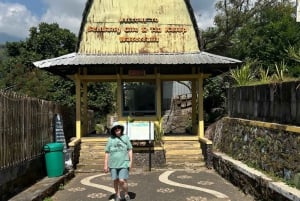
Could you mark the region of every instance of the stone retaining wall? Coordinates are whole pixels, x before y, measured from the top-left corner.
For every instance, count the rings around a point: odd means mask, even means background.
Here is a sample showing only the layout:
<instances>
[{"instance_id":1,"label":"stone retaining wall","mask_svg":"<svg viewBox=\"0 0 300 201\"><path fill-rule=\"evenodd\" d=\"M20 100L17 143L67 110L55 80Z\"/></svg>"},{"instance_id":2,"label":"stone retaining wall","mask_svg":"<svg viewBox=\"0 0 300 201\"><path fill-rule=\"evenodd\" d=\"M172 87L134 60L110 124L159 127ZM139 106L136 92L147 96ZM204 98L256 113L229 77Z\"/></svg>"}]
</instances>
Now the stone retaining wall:
<instances>
[{"instance_id":1,"label":"stone retaining wall","mask_svg":"<svg viewBox=\"0 0 300 201\"><path fill-rule=\"evenodd\" d=\"M253 168L251 168L239 161L233 159L225 154L215 152L213 155L213 166L216 171L223 177L229 181L233 184L239 187L244 193L253 195L257 200L264 201L300 201L300 191L282 182L273 180L269 177Z\"/></svg>"},{"instance_id":2,"label":"stone retaining wall","mask_svg":"<svg viewBox=\"0 0 300 201\"><path fill-rule=\"evenodd\" d=\"M133 151L134 155L134 167L138 167L147 170L151 169L152 167L156 167L155 168L164 166L166 164L165 153L163 149L155 149L155 147L146 148L148 147L142 148L134 147Z\"/></svg>"},{"instance_id":3,"label":"stone retaining wall","mask_svg":"<svg viewBox=\"0 0 300 201\"><path fill-rule=\"evenodd\" d=\"M9 198L22 191L29 186L33 184L47 175L46 172L45 162L44 155L41 155L41 156L31 160L24 161L23 163L19 163L15 166L12 166L8 168L1 169L0 172L0 200L8 200Z\"/></svg>"},{"instance_id":4,"label":"stone retaining wall","mask_svg":"<svg viewBox=\"0 0 300 201\"><path fill-rule=\"evenodd\" d=\"M282 181L295 187L293 189L300 188L300 127L278 124L226 117L217 122L206 130L205 136L213 142L213 152L222 152L243 164L246 164L250 167L252 167ZM266 188L265 180L261 181L260 178L249 178L249 176L241 174L238 167L234 167L218 157L213 156L208 158L212 158L214 168L222 175L233 183L241 187L246 193L250 193L258 197L258 195L266 197L270 196L270 200L284 200L286 199L273 198L276 194Z\"/></svg>"}]
</instances>

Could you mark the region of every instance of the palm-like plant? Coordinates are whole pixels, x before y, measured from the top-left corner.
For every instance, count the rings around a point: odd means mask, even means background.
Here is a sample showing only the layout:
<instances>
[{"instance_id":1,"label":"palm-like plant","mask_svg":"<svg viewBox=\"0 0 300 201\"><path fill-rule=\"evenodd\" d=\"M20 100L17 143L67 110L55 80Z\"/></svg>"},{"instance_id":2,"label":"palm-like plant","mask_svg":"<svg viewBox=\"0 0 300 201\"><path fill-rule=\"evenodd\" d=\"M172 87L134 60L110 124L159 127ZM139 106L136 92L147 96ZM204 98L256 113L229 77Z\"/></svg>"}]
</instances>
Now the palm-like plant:
<instances>
[{"instance_id":1,"label":"palm-like plant","mask_svg":"<svg viewBox=\"0 0 300 201\"><path fill-rule=\"evenodd\" d=\"M283 61L279 64L281 65L275 64L276 71L273 75L273 79L277 81L284 81L286 73L288 73L288 68L285 62Z\"/></svg>"},{"instance_id":2,"label":"palm-like plant","mask_svg":"<svg viewBox=\"0 0 300 201\"><path fill-rule=\"evenodd\" d=\"M287 51L290 58L298 62L300 62L300 47L297 52L294 47L290 46Z\"/></svg>"},{"instance_id":3,"label":"palm-like plant","mask_svg":"<svg viewBox=\"0 0 300 201\"><path fill-rule=\"evenodd\" d=\"M266 69L266 70L261 67L259 69L259 73L260 81L264 83L271 81L270 80L269 72L269 68Z\"/></svg>"},{"instance_id":4,"label":"palm-like plant","mask_svg":"<svg viewBox=\"0 0 300 201\"><path fill-rule=\"evenodd\" d=\"M254 80L255 77L254 74L251 69L252 63L251 61L247 61L241 68L234 69L230 71L230 74L232 78L236 81L238 86L240 86L245 85Z\"/></svg>"}]
</instances>

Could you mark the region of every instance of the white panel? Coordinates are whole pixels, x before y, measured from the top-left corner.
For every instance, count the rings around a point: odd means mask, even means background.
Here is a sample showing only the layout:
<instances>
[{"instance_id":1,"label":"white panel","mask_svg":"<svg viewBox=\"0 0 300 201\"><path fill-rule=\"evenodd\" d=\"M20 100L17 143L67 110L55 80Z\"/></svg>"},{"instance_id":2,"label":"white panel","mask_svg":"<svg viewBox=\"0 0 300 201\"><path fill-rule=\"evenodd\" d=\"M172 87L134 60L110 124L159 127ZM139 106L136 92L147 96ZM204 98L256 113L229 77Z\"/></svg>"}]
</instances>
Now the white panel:
<instances>
[{"instance_id":1,"label":"white panel","mask_svg":"<svg viewBox=\"0 0 300 201\"><path fill-rule=\"evenodd\" d=\"M125 125L124 132L129 136L130 140L154 140L154 123L152 122L142 121L139 121L131 123L129 122Z\"/></svg>"}]
</instances>

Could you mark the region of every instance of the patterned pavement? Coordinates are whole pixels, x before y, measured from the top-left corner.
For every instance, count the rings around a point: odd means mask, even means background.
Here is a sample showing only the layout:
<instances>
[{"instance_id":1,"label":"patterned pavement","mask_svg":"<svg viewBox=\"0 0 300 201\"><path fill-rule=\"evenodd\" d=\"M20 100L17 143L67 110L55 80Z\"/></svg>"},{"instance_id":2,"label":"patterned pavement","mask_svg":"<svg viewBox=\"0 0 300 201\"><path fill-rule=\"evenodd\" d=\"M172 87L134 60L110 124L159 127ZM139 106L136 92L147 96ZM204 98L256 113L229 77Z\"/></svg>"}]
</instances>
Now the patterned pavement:
<instances>
[{"instance_id":1,"label":"patterned pavement","mask_svg":"<svg viewBox=\"0 0 300 201\"><path fill-rule=\"evenodd\" d=\"M197 170L178 169L178 170L169 169L153 170L152 172L135 169L130 173L129 183L129 192L130 196L133 201L206 201L255 201L252 197L244 194L231 184L218 175L215 171L204 168ZM54 201L104 201L113 200L114 192L112 182L109 174L99 173L77 173L74 178L53 195L51 199Z\"/></svg>"}]
</instances>

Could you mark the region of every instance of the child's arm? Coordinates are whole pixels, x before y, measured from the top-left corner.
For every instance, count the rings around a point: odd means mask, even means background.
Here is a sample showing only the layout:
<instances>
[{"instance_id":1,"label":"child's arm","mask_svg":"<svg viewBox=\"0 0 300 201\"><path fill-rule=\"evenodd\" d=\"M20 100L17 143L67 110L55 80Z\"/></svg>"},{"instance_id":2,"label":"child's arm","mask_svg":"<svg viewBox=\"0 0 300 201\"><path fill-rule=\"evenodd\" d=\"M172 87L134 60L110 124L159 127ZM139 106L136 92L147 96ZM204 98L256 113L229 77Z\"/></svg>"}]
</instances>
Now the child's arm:
<instances>
[{"instance_id":1,"label":"child's arm","mask_svg":"<svg viewBox=\"0 0 300 201\"><path fill-rule=\"evenodd\" d=\"M108 162L109 154L108 152L105 152L104 165L104 172L107 173L109 172Z\"/></svg>"},{"instance_id":2,"label":"child's arm","mask_svg":"<svg viewBox=\"0 0 300 201\"><path fill-rule=\"evenodd\" d=\"M130 161L129 165L129 169L132 169L133 165L133 153L131 148L130 150L128 150L129 159Z\"/></svg>"}]
</instances>

